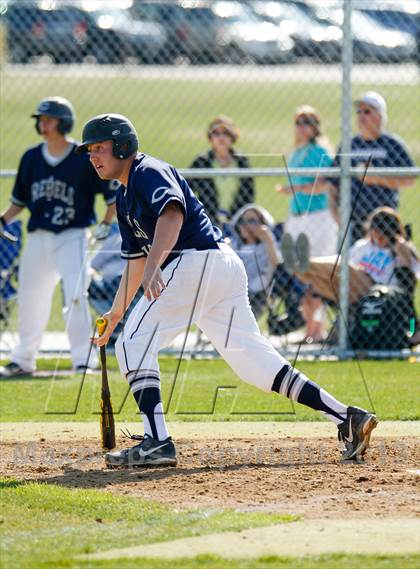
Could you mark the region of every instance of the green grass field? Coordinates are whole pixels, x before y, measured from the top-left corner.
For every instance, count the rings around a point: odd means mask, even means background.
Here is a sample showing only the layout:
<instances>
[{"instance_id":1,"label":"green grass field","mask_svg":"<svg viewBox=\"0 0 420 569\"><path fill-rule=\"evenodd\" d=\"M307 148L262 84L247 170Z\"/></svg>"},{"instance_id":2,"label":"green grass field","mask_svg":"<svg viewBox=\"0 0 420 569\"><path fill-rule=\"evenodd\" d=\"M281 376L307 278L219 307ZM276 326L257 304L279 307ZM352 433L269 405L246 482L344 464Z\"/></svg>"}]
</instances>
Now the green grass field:
<instances>
[{"instance_id":1,"label":"green grass field","mask_svg":"<svg viewBox=\"0 0 420 569\"><path fill-rule=\"evenodd\" d=\"M240 514L230 510L209 512L197 510L184 510L180 512L155 502L131 498L119 497L93 490L73 490L45 484L25 484L9 479L2 479L0 483L2 491L2 520L8 523L2 525L2 567L21 567L25 569L47 567L76 567L67 558L99 550L104 547L119 547L166 540L215 532L235 530L290 521L294 517L271 514L255 513ZM81 565L77 561L77 566L88 567L91 562Z\"/></svg>"},{"instance_id":2,"label":"green grass field","mask_svg":"<svg viewBox=\"0 0 420 569\"><path fill-rule=\"evenodd\" d=\"M319 414L298 404L293 407L290 401L273 393L267 394L238 380L226 363L220 360L189 360L182 362L176 377L177 360L170 358L161 358L162 392L168 420L185 421L268 420L273 421L318 421L322 419ZM420 418L417 402L420 394L418 382L418 364L398 361L379 362L365 361L359 364L355 362L298 362L298 368L342 401L374 410L382 420L400 419L411 420ZM86 377L84 385L70 371L68 377L59 376L54 379L21 379L2 381L0 395L0 415L2 421L98 421L98 407L100 399L100 379L99 375ZM138 410L125 382L117 371L115 359L109 358L111 388L114 410L119 423L138 420Z\"/></svg>"},{"instance_id":3,"label":"green grass field","mask_svg":"<svg viewBox=\"0 0 420 569\"><path fill-rule=\"evenodd\" d=\"M85 553L186 537L290 522L293 518L279 514L213 509L178 509L149 500L120 496L94 489L73 489L59 483L27 483L11 478L0 480L2 510L0 524L2 552L0 566L4 569L19 567L27 569L110 569L116 567L115 561L90 561L74 558ZM320 415L296 404L295 415L289 401L274 394L268 395L238 381L223 361L184 361L180 368L167 418L176 421L267 420L320 420ZM302 362L298 367L340 399L371 408L360 372L361 368L376 411L381 419L418 419L418 364L396 361L382 363L367 361L359 365L355 362ZM1 421L98 421L97 411L100 394L100 380L98 376L87 377L76 413L66 414L74 408L81 381L70 374L53 380L43 379L5 381L1 383L0 398ZM287 569L357 569L361 566L367 569L413 569L419 565L419 555L339 555L335 554L298 559L274 557L228 561L212 556L199 556L193 559L170 560L134 559L118 560L118 569L133 569L139 567L150 569ZM126 382L119 377L114 358L109 357L109 365L114 409L119 409L126 394ZM166 404L174 382L177 359L161 358L163 397ZM128 394L127 402L116 417L117 426L139 419L132 396ZM40 361L41 368L55 368L54 361ZM70 363L62 360L59 367L64 370ZM216 387L221 388L216 399Z\"/></svg>"},{"instance_id":4,"label":"green grass field","mask_svg":"<svg viewBox=\"0 0 420 569\"><path fill-rule=\"evenodd\" d=\"M222 569L261 569L265 568L322 569L358 569L361 565L367 569L416 569L419 557L415 555L394 556L346 555L326 555L314 558L293 559L269 557L258 560L227 561L213 556L202 556L187 560L163 560L141 559L110 561L89 561L76 558L84 554L114 547L124 547L170 540L177 538L263 526L289 522L296 518L271 513L223 511L196 509L179 511L152 501L125 497L119 497L95 490L75 490L52 485L36 483L24 483L11 479L1 479L0 486L2 494L1 533L1 555L0 566L4 569L22 568L27 569L110 569L116 567L123 569L143 567L149 569Z\"/></svg>"},{"instance_id":5,"label":"green grass field","mask_svg":"<svg viewBox=\"0 0 420 569\"><path fill-rule=\"evenodd\" d=\"M361 566L367 569L413 569L418 566L419 555L324 555L299 559L274 557L229 561L211 556L199 556L193 559L172 560L130 559L114 561L87 561L75 557L85 553L161 541L166 541L182 537L271 525L290 521L291 517L263 512L234 511L227 509L178 509L149 500L119 496L99 490L67 488L58 477L56 482L36 483L7 478L0 481L2 511L0 518L1 545L2 549L0 567L7 569L18 567L29 569L103 569L107 568L132 569L139 567L150 569L268 569L272 568L303 569L356 569ZM180 367L176 383L173 378L178 365L176 359L162 358L161 365L164 403L168 402L173 387L173 394L167 418L175 421L284 420L320 420L320 415L297 404L294 411L289 401L274 394L267 394L239 382L223 361L184 361ZM340 399L371 408L365 385L369 390L373 405L380 419L418 419L418 364L397 361L383 362L302 362L298 367ZM0 415L2 421L98 421L98 406L100 394L100 380L98 376L87 376L76 411L72 414L81 387L80 379L70 375L50 379L21 379L1 382ZM127 387L117 372L115 358L109 357L112 397L118 426L140 419L130 393L124 405ZM54 361L40 361L41 368L55 368ZM69 367L69 361L61 361L59 366L62 370Z\"/></svg>"}]
</instances>

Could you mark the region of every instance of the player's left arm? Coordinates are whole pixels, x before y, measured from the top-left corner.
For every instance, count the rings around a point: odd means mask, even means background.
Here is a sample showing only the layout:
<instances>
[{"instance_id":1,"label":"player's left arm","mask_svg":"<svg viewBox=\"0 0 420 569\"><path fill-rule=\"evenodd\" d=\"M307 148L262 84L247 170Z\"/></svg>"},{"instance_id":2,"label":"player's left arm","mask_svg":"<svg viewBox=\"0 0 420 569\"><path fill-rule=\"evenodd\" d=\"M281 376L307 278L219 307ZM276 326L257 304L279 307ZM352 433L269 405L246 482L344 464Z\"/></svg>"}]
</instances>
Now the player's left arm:
<instances>
[{"instance_id":1,"label":"player's left arm","mask_svg":"<svg viewBox=\"0 0 420 569\"><path fill-rule=\"evenodd\" d=\"M177 243L184 219L184 211L183 207L179 201L173 200L166 204L158 219L156 226L152 245L146 260L142 283L145 296L150 300L158 298L165 287L160 271L160 267L166 259Z\"/></svg>"}]
</instances>

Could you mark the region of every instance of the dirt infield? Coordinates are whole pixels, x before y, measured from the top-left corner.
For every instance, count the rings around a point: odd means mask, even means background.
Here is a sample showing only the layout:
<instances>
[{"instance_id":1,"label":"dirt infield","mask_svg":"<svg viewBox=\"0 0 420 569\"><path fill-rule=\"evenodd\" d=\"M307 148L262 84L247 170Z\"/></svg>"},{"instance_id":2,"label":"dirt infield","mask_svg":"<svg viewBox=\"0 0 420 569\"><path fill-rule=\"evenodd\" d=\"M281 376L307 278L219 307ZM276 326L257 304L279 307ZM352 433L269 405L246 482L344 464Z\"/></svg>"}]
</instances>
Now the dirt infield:
<instances>
[{"instance_id":1,"label":"dirt infield","mask_svg":"<svg viewBox=\"0 0 420 569\"><path fill-rule=\"evenodd\" d=\"M334 438L335 428L331 422L293 421L276 422L264 421L188 422L177 422L171 421L168 425L173 438L177 440L181 439L196 440L242 438L265 438L280 441L289 437L318 438ZM42 438L49 441L69 441L86 438L99 440L99 421L93 422L0 422L0 430L1 440L5 442L30 441L36 441ZM411 436L420 438L420 421L381 421L374 435L386 437L404 437ZM127 423L116 424L116 429L123 428L134 433L139 432L141 426L139 422Z\"/></svg>"},{"instance_id":2,"label":"dirt infield","mask_svg":"<svg viewBox=\"0 0 420 569\"><path fill-rule=\"evenodd\" d=\"M224 423L221 429L218 424L187 424L178 428L177 441L179 464L176 468L109 470L105 468L97 436L93 436L98 425L85 424L85 436L79 423L70 425L32 423L27 424L4 425L0 465L0 474L26 480L36 480L68 487L95 488L118 494L144 497L179 507L199 506L212 509L230 507L245 510L262 510L301 515L305 519L349 519L414 518L419 512L418 490L420 449L415 434L418 430L417 423L383 423L374 434L372 446L364 463L341 463L339 442L332 436L334 429L327 423L299 424L277 423L277 435L274 440L268 424L243 423L241 428ZM180 436L182 430L201 430L201 437ZM119 436L118 445L129 446L131 442ZM306 431L306 435L296 435L297 430Z\"/></svg>"}]
</instances>

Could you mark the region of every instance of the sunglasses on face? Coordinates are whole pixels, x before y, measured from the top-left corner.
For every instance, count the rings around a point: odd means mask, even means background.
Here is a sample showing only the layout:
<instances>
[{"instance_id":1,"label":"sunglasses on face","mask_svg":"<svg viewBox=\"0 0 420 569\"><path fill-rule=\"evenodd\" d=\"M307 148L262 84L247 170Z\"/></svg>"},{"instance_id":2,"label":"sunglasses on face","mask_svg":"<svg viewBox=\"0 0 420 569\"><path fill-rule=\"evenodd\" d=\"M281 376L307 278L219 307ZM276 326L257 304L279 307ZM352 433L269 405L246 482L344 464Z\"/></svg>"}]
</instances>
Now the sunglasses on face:
<instances>
[{"instance_id":1,"label":"sunglasses on face","mask_svg":"<svg viewBox=\"0 0 420 569\"><path fill-rule=\"evenodd\" d=\"M357 109L356 112L356 114L362 114L367 115L371 114L372 111L369 109Z\"/></svg>"},{"instance_id":2,"label":"sunglasses on face","mask_svg":"<svg viewBox=\"0 0 420 569\"><path fill-rule=\"evenodd\" d=\"M312 126L314 125L314 121L309 118L308 118L302 117L304 118L300 118L295 121L295 125L298 126L304 125L307 126Z\"/></svg>"},{"instance_id":3,"label":"sunglasses on face","mask_svg":"<svg viewBox=\"0 0 420 569\"><path fill-rule=\"evenodd\" d=\"M231 136L229 132L225 130L215 130L211 132L211 136L225 136L229 137Z\"/></svg>"},{"instance_id":4,"label":"sunglasses on face","mask_svg":"<svg viewBox=\"0 0 420 569\"><path fill-rule=\"evenodd\" d=\"M238 221L238 225L259 225L260 223L260 221L256 219L242 219Z\"/></svg>"}]
</instances>

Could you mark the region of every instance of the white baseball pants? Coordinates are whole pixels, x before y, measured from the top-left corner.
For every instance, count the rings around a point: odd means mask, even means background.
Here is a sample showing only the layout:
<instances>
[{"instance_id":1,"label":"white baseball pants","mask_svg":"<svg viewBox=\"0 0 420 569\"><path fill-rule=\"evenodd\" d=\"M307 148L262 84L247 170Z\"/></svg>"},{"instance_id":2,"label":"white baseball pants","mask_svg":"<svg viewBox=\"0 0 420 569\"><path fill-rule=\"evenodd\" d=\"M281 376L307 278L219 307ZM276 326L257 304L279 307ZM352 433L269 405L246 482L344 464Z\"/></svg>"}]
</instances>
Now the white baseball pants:
<instances>
[{"instance_id":1,"label":"white baseball pants","mask_svg":"<svg viewBox=\"0 0 420 569\"><path fill-rule=\"evenodd\" d=\"M64 300L63 314L70 343L73 366L84 365L97 366L97 357L95 351L91 350L90 359L88 363L91 332L91 320L87 298L87 291L89 280L86 260L87 246L87 231L83 229L68 229L58 234L43 230L37 230L28 234L26 245L23 251L19 271L18 304L19 313L18 319L19 343L13 351L11 358L24 369L30 371L35 370L35 357L40 345L43 333L48 322L54 290L58 282L62 281Z\"/></svg>"},{"instance_id":2,"label":"white baseball pants","mask_svg":"<svg viewBox=\"0 0 420 569\"><path fill-rule=\"evenodd\" d=\"M204 251L188 250L168 265L163 272L166 288L158 299L149 302L144 296L134 308L115 346L121 372L130 378L134 372L136 378L142 371L159 373L158 351L166 346L192 323L196 323L209 339L220 354L241 379L266 391L271 390L275 376L286 362L261 333L250 307L247 292L247 277L242 261L228 245L221 244L219 249Z\"/></svg>"}]
</instances>

